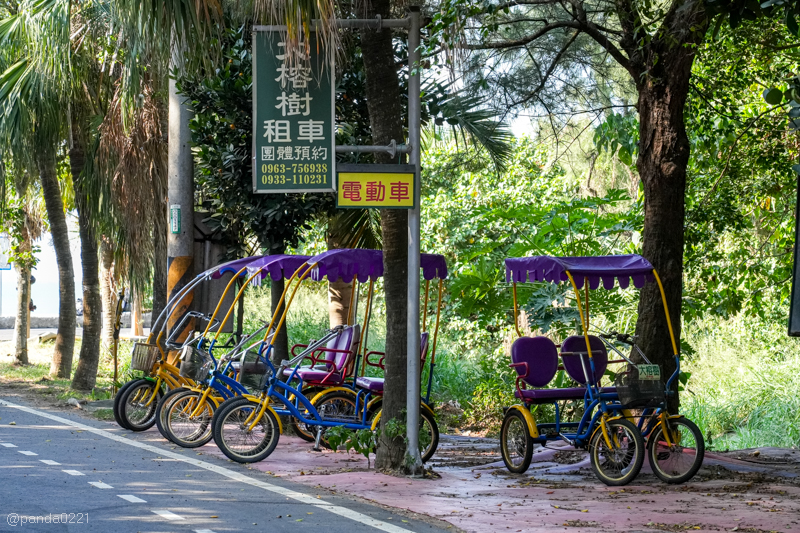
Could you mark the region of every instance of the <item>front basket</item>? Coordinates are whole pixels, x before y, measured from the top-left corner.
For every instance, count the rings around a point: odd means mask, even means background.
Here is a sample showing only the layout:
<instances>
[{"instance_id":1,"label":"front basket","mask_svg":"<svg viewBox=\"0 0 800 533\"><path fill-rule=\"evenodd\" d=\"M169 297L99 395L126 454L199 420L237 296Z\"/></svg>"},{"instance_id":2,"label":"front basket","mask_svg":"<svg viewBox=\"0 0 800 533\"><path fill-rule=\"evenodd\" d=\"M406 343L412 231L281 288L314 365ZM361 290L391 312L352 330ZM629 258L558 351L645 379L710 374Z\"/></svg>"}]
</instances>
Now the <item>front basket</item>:
<instances>
[{"instance_id":1,"label":"front basket","mask_svg":"<svg viewBox=\"0 0 800 533\"><path fill-rule=\"evenodd\" d=\"M159 345L136 342L133 347L130 367L132 370L150 373L161 352L158 346Z\"/></svg>"},{"instance_id":2,"label":"front basket","mask_svg":"<svg viewBox=\"0 0 800 533\"><path fill-rule=\"evenodd\" d=\"M616 375L615 380L615 385L618 396L623 408L639 409L659 407L665 403L665 386L661 379L641 379L639 369L634 365L628 365L626 371Z\"/></svg>"}]
</instances>

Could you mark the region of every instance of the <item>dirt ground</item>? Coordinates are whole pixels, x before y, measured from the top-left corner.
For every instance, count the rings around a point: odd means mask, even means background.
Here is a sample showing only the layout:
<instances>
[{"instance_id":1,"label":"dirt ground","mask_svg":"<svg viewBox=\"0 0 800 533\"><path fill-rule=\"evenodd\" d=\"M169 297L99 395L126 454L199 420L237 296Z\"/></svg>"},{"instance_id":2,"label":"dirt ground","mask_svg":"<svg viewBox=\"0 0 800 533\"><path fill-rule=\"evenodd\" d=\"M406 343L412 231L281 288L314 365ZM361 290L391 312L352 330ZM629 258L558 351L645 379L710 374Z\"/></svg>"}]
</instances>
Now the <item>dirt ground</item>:
<instances>
[{"instance_id":1,"label":"dirt ground","mask_svg":"<svg viewBox=\"0 0 800 533\"><path fill-rule=\"evenodd\" d=\"M659 482L646 465L634 483L622 488L606 487L593 476L586 453L560 443L535 450L533 466L523 475L509 474L501 461L497 439L443 435L437 453L429 465L429 475L424 479L397 477L373 471L363 456L332 451L312 452L311 445L293 436L283 435L276 451L265 461L251 465L254 470L395 508L399 508L447 522L456 530L481 532L565 530L570 531L730 531L754 533L800 532L800 450L769 448L728 452L709 451L698 475L687 484L674 486ZM55 396L48 385L0 380L0 398L16 399L40 408L76 410ZM164 442L156 430L151 429L136 438ZM222 456L212 442L198 451L207 454Z\"/></svg>"}]
</instances>

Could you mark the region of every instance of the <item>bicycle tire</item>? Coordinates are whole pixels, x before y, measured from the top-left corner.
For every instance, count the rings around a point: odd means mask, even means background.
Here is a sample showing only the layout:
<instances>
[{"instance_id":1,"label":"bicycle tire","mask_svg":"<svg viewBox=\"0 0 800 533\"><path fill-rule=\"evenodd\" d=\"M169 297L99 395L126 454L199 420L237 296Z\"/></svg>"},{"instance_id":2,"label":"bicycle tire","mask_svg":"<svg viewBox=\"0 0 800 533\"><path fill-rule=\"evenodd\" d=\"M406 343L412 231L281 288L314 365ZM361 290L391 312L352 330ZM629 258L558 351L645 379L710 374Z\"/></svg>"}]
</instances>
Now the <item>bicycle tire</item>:
<instances>
[{"instance_id":1,"label":"bicycle tire","mask_svg":"<svg viewBox=\"0 0 800 533\"><path fill-rule=\"evenodd\" d=\"M201 412L195 416L191 416L198 406L196 402L203 397L203 393L190 389L176 396L171 403L167 406L165 430L168 434L168 440L184 448L195 448L205 445L213 438L213 428L212 421L216 408L216 404L208 398L205 399ZM177 428L181 427L175 421L185 422L187 430L179 432Z\"/></svg>"},{"instance_id":2,"label":"bicycle tire","mask_svg":"<svg viewBox=\"0 0 800 533\"><path fill-rule=\"evenodd\" d=\"M244 402L228 402L216 412L213 434L216 445L228 458L236 462L245 464L261 461L270 455L277 445L280 437L280 426L277 419L271 410L267 409L256 423L254 431L249 431L243 426L254 409L260 409L259 403L242 398ZM241 437L252 436L250 440L251 445L243 445L234 447L237 436Z\"/></svg>"},{"instance_id":3,"label":"bicycle tire","mask_svg":"<svg viewBox=\"0 0 800 533\"><path fill-rule=\"evenodd\" d=\"M155 423L157 404L162 394L161 389L156 392L157 396L153 401L148 404L141 404L141 400L151 397L155 384L153 381L142 379L127 390L123 398L120 409L120 415L122 419L126 424L127 429L137 432L144 431L152 427Z\"/></svg>"},{"instance_id":4,"label":"bicycle tire","mask_svg":"<svg viewBox=\"0 0 800 533\"><path fill-rule=\"evenodd\" d=\"M501 454L507 469L512 473L521 474L527 471L531 463L534 443L525 418L518 409L508 409L504 417L501 429Z\"/></svg>"},{"instance_id":5,"label":"bicycle tire","mask_svg":"<svg viewBox=\"0 0 800 533\"><path fill-rule=\"evenodd\" d=\"M662 423L658 423L653 430L647 442L648 461L653 472L659 479L670 484L678 484L686 482L694 476L702 465L705 449L703 435L699 428L690 420L684 417L670 419L668 423L675 426L682 426L688 429L695 444L695 448L680 446L668 446L662 438L664 428ZM695 453L685 454L684 450L693 450ZM682 441L685 434L679 432ZM673 438L676 432L673 426ZM689 461L681 460L689 457Z\"/></svg>"},{"instance_id":6,"label":"bicycle tire","mask_svg":"<svg viewBox=\"0 0 800 533\"><path fill-rule=\"evenodd\" d=\"M120 413L123 397L129 388L135 383L142 380L142 378L136 378L123 384L117 392L114 398L114 402L112 411L117 424L124 429L129 429Z\"/></svg>"},{"instance_id":7,"label":"bicycle tire","mask_svg":"<svg viewBox=\"0 0 800 533\"><path fill-rule=\"evenodd\" d=\"M178 387L171 390L162 396L156 408L156 425L158 430L162 436L171 442L170 438L166 429L166 420L165 415L168 408L168 404L180 393L191 390L185 387Z\"/></svg>"},{"instance_id":8,"label":"bicycle tire","mask_svg":"<svg viewBox=\"0 0 800 533\"><path fill-rule=\"evenodd\" d=\"M609 449L604 437L600 421L590 438L588 446L592 468L596 476L605 484L609 486L621 486L630 483L638 474L644 462L645 446L641 433L635 425L624 419L615 419L606 422L612 445L619 444L618 449Z\"/></svg>"}]
</instances>

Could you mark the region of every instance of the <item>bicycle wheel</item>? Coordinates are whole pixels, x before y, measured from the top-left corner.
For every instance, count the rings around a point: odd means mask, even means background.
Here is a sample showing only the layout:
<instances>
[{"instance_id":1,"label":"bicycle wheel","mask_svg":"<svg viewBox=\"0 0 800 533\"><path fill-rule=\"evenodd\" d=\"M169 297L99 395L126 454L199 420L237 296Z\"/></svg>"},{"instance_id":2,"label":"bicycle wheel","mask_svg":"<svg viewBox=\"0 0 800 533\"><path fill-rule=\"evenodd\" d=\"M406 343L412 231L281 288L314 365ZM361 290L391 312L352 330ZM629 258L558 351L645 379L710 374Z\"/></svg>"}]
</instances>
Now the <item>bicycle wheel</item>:
<instances>
[{"instance_id":1,"label":"bicycle wheel","mask_svg":"<svg viewBox=\"0 0 800 533\"><path fill-rule=\"evenodd\" d=\"M300 421L294 417L290 417L290 424L295 435L308 442L315 442L315 434L314 427ZM318 393L322 391L323 389L319 387L308 387L302 391L306 398L312 399ZM298 409L304 414L306 418L310 418L308 411L304 408L302 404L298 404Z\"/></svg>"},{"instance_id":2,"label":"bicycle wheel","mask_svg":"<svg viewBox=\"0 0 800 533\"><path fill-rule=\"evenodd\" d=\"M126 391L121 403L120 412L120 416L127 428L133 431L145 431L155 424L155 418L157 404L161 395L161 391L156 391L156 397L152 398L155 385L153 381L142 379L133 385Z\"/></svg>"},{"instance_id":3,"label":"bicycle wheel","mask_svg":"<svg viewBox=\"0 0 800 533\"><path fill-rule=\"evenodd\" d=\"M336 391L325 395L320 398L313 404L322 419L328 421L347 423L359 423L362 419L356 415L356 396L351 393L340 391ZM325 446L330 449L331 445L325 438L325 432L327 428L323 428L321 443ZM318 425L303 424L312 432L315 438ZM310 419L314 417L309 416Z\"/></svg>"},{"instance_id":4,"label":"bicycle wheel","mask_svg":"<svg viewBox=\"0 0 800 533\"><path fill-rule=\"evenodd\" d=\"M501 454L504 462L508 470L513 473L521 474L527 471L531 462L534 443L529 431L525 418L521 412L517 409L509 409L504 418L501 429Z\"/></svg>"},{"instance_id":5,"label":"bicycle wheel","mask_svg":"<svg viewBox=\"0 0 800 533\"><path fill-rule=\"evenodd\" d=\"M678 484L686 482L696 474L702 464L704 455L704 441L700 429L690 420L683 417L668 420L669 429L667 433L673 445L668 444L664 434L664 423L657 424L647 442L648 461L655 475L664 482L672 484Z\"/></svg>"},{"instance_id":6,"label":"bicycle wheel","mask_svg":"<svg viewBox=\"0 0 800 533\"><path fill-rule=\"evenodd\" d=\"M140 377L129 381L122 385L115 395L113 407L113 412L115 420L119 426L125 429L129 429L121 414L123 404L122 399L129 388L139 381L143 381Z\"/></svg>"},{"instance_id":7,"label":"bicycle wheel","mask_svg":"<svg viewBox=\"0 0 800 533\"><path fill-rule=\"evenodd\" d=\"M645 446L640 431L629 421L622 419L618 419L605 422L608 435L611 445L607 443L600 425L595 428L588 445L592 467L597 477L605 484L611 486L619 486L628 484L637 476L643 464L645 452ZM601 419L600 424L604 423Z\"/></svg>"},{"instance_id":8,"label":"bicycle wheel","mask_svg":"<svg viewBox=\"0 0 800 533\"><path fill-rule=\"evenodd\" d=\"M156 410L156 425L161 435L168 440L170 439L166 426L167 426L167 411L171 402L175 400L178 394L188 391L189 389L185 387L178 387L167 392L158 403Z\"/></svg>"},{"instance_id":9,"label":"bicycle wheel","mask_svg":"<svg viewBox=\"0 0 800 533\"><path fill-rule=\"evenodd\" d=\"M439 430L435 418L430 412L425 409L421 409L420 414L420 427L418 436L420 453L423 464L431 459L437 450L439 441Z\"/></svg>"},{"instance_id":10,"label":"bicycle wheel","mask_svg":"<svg viewBox=\"0 0 800 533\"><path fill-rule=\"evenodd\" d=\"M213 436L211 423L216 406L211 400L206 399L201 403L203 392L189 390L177 395L167 408L165 430L170 441L184 448L196 448L209 442Z\"/></svg>"},{"instance_id":11,"label":"bicycle wheel","mask_svg":"<svg viewBox=\"0 0 800 533\"><path fill-rule=\"evenodd\" d=\"M277 445L280 436L279 425L275 416L268 408L256 422L255 426L250 430L253 420L248 420L261 409L260 403L242 399L246 401L227 401L216 413L214 428L214 441L219 448L229 459L241 463L249 463L261 461L270 455Z\"/></svg>"}]
</instances>

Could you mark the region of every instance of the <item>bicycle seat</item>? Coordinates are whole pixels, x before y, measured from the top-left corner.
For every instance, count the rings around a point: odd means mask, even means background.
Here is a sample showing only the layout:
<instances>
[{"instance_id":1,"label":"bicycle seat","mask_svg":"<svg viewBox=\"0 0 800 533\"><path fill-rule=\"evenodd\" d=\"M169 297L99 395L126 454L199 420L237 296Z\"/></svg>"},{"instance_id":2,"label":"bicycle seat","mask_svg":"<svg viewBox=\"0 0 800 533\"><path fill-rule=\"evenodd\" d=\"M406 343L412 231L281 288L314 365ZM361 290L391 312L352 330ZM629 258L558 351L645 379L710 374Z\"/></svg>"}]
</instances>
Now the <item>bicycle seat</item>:
<instances>
[{"instance_id":1,"label":"bicycle seat","mask_svg":"<svg viewBox=\"0 0 800 533\"><path fill-rule=\"evenodd\" d=\"M565 370L569 376L571 378L580 384L586 385L587 381L583 368L584 364L587 372L591 372L591 367L589 361L585 337L581 336L570 336L561 344L561 356ZM604 342L598 337L590 335L589 339L595 370L594 379L592 384L597 384L605 372L608 362L608 354ZM583 364L582 366L581 359L583 359Z\"/></svg>"}]
</instances>

